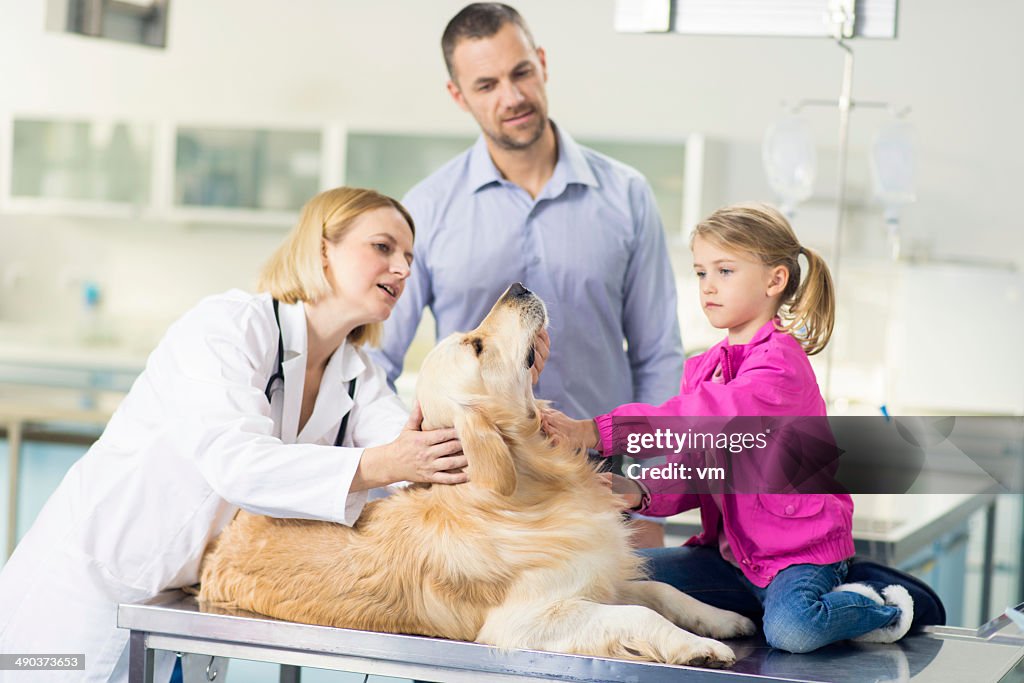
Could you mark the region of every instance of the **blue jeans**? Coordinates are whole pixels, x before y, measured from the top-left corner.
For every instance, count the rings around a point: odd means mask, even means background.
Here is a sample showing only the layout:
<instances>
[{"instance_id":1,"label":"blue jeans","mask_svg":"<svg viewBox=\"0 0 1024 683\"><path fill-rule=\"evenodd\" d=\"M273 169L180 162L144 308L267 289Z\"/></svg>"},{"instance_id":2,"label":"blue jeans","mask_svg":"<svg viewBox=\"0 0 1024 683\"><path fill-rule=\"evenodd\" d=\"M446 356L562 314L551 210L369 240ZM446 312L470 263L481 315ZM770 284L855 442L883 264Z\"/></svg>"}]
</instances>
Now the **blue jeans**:
<instances>
[{"instance_id":1,"label":"blue jeans","mask_svg":"<svg viewBox=\"0 0 1024 683\"><path fill-rule=\"evenodd\" d=\"M833 593L832 589L844 582L849 567L846 561L824 566L807 564L793 565L779 572L767 587L761 588L749 581L738 568L724 560L714 547L674 547L647 549L637 552L646 559L651 579L669 584L695 598L713 606L761 619L766 640L772 647L795 653L807 653L834 642L856 637L894 622L901 612L897 607L877 604L860 594L845 591Z\"/></svg>"}]
</instances>

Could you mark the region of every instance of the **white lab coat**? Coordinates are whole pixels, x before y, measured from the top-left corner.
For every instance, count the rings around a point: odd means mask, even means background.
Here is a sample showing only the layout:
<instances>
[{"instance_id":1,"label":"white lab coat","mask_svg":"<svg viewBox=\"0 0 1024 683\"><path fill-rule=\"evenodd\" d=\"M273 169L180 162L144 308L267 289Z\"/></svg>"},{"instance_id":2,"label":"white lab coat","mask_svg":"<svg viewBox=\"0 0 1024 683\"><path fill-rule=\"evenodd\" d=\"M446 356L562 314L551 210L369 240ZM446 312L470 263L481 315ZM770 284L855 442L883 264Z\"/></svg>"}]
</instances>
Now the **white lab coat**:
<instances>
[{"instance_id":1,"label":"white lab coat","mask_svg":"<svg viewBox=\"0 0 1024 683\"><path fill-rule=\"evenodd\" d=\"M304 304L279 306L284 345L284 384L277 382L270 404L263 393L277 361L278 335L270 296L233 291L206 299L171 326L96 444L72 467L0 574L0 652L38 654L85 653L87 681L126 680L128 631L116 628L116 604L149 598L163 590L197 583L202 552L241 508L272 516L319 519L352 525L360 514L368 493L348 493L363 448L393 441L407 419L407 410L386 384L384 373L347 341L328 361L313 411L301 433L297 433L306 361L306 325ZM351 411L343 448L332 447L342 416ZM159 681L169 676L171 659L158 658ZM354 404L347 394L347 381L358 378ZM69 681L76 674L62 671L51 679ZM44 679L35 671L32 680Z\"/></svg>"}]
</instances>

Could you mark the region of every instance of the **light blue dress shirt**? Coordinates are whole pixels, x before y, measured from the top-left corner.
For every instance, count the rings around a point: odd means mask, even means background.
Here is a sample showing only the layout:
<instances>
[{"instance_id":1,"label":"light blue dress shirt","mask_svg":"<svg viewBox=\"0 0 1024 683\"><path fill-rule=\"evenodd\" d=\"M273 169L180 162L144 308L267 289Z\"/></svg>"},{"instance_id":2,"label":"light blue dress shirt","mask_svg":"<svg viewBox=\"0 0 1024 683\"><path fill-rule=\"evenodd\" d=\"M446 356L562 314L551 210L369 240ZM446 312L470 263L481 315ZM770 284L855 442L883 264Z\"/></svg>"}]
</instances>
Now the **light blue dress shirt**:
<instances>
[{"instance_id":1,"label":"light blue dress shirt","mask_svg":"<svg viewBox=\"0 0 1024 683\"><path fill-rule=\"evenodd\" d=\"M535 200L523 189L503 178L491 159L484 138L409 191L403 202L416 222L415 259L405 291L385 325L383 346L373 357L385 368L392 383L402 370L403 360L426 306L436 319L438 339L475 328L509 284L519 281L546 301L550 319L551 353L535 392L574 418L593 417L629 401L659 404L678 393L683 365L675 283L661 223L649 185L638 171L574 142L566 133L557 128L558 158L553 174Z\"/></svg>"}]
</instances>

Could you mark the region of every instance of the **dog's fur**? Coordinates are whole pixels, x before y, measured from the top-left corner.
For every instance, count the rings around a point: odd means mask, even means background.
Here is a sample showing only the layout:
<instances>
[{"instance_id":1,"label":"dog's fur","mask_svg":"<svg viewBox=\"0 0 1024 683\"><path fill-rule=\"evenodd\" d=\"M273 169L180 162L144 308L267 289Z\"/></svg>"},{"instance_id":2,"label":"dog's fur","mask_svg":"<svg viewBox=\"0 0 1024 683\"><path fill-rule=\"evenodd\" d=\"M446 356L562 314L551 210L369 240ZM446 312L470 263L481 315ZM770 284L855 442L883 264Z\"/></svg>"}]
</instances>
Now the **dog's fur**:
<instances>
[{"instance_id":1,"label":"dog's fur","mask_svg":"<svg viewBox=\"0 0 1024 683\"><path fill-rule=\"evenodd\" d=\"M531 388L532 341L547 322L543 302L529 291L513 285L476 330L444 339L425 359L417 388L426 428L455 426L468 460L469 483L455 486L415 485L367 505L354 528L326 522L276 519L241 512L204 557L200 600L215 606L245 609L288 620L339 627L444 637L499 646L682 664L728 666L736 659L728 646L682 629L717 638L752 634L755 626L742 616L705 605L662 583L643 580L641 561L629 548L629 529L620 521L620 499L602 483L581 453L551 442L541 431L539 409Z\"/></svg>"}]
</instances>

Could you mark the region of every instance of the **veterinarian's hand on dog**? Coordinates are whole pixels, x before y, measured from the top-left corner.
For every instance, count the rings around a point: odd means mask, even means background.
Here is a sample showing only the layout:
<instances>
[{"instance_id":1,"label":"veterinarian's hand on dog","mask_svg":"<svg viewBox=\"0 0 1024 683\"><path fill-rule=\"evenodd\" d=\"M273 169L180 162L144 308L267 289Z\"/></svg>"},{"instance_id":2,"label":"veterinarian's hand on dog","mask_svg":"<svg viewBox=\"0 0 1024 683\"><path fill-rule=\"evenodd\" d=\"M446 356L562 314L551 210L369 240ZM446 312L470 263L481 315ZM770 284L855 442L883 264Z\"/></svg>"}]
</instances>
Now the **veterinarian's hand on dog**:
<instances>
[{"instance_id":1,"label":"veterinarian's hand on dog","mask_svg":"<svg viewBox=\"0 0 1024 683\"><path fill-rule=\"evenodd\" d=\"M464 470L468 462L454 428L446 428L422 431L423 415L417 402L406 425L394 441L384 446L365 449L352 485L351 491L363 490L402 481L444 484L459 484L469 480Z\"/></svg>"},{"instance_id":2,"label":"veterinarian's hand on dog","mask_svg":"<svg viewBox=\"0 0 1024 683\"><path fill-rule=\"evenodd\" d=\"M538 382L549 355L550 351L550 338L546 330L541 330L536 336L534 344L534 363L531 369L533 385Z\"/></svg>"},{"instance_id":3,"label":"veterinarian's hand on dog","mask_svg":"<svg viewBox=\"0 0 1024 683\"><path fill-rule=\"evenodd\" d=\"M542 411L542 427L545 433L552 437L556 442L565 443L571 447L579 449L598 448L600 439L596 424L593 420L574 420L558 410L546 406Z\"/></svg>"}]
</instances>

